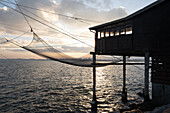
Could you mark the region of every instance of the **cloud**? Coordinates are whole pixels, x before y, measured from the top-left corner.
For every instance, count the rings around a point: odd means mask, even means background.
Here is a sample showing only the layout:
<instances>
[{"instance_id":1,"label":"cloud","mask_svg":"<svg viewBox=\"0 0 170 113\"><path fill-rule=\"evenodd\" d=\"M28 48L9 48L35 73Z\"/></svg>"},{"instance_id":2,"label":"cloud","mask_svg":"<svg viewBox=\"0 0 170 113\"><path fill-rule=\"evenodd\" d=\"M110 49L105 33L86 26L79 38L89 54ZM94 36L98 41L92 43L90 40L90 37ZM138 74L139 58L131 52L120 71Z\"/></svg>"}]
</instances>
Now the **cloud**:
<instances>
[{"instance_id":1,"label":"cloud","mask_svg":"<svg viewBox=\"0 0 170 113\"><path fill-rule=\"evenodd\" d=\"M42 10L44 10L55 13L70 16L77 17L89 20L97 21L101 23L102 23L114 20L123 17L127 15L127 13L126 9L121 7L117 8L111 8L111 0L85 0L87 1L81 0L61 0L61 2L54 2L54 0L26 0L18 0L17 3L21 5L28 6ZM33 14L37 15L40 17L49 21L57 26L61 27L66 30L71 32L75 31L79 31L80 28L85 30L86 28L86 32L88 31L88 27L90 27L97 24L98 23L93 23L89 21L82 20L69 18L61 16L43 12L41 11L30 9L23 7L21 7L24 14L30 15L32 17L50 25L50 24L41 19L34 16ZM6 26L10 25L10 27L16 28L16 24L18 29L19 28L23 30L28 30L29 28L23 16L24 15L19 14L14 11L10 9L9 10L4 12L5 11L0 10L0 15L4 15L0 17L0 22L3 23L8 23L8 25L3 25ZM34 27L39 27L43 28L42 25L28 18L27 18L30 24ZM11 32L7 29L6 31L9 33L13 34L16 32ZM110 9L108 10L100 10L98 9ZM19 9L16 5L16 9L19 10ZM46 31L48 32L48 29L46 27Z\"/></svg>"},{"instance_id":2,"label":"cloud","mask_svg":"<svg viewBox=\"0 0 170 113\"><path fill-rule=\"evenodd\" d=\"M58 27L59 27L65 30L66 31L64 31L60 29L61 31L65 32L67 31L75 35L82 35L90 37L94 37L94 34L90 33L89 29L88 28L100 23L105 23L106 22L110 21L126 16L127 14L126 8L121 7L115 8L112 7L112 1L110 0L59 0L59 2L55 0L17 0L18 4L35 8L40 9L40 10L35 10L27 8L21 7L24 14L30 15L32 17L51 26L54 24L54 28L58 29ZM25 31L29 30L29 28L26 21L22 15L8 8L8 10L4 11L4 7L2 11L0 8L0 26L7 34L14 35L19 35L23 33L22 31ZM30 19L27 16L27 19L32 27L36 29L33 30L41 37L45 37L46 41L58 45L58 44L67 45L69 40L64 38L68 36L66 36L47 27L46 27L35 21ZM71 46L60 46L60 50L61 49L65 52L79 52L83 53L86 52L88 53L91 48L80 46L75 47L74 45L69 45ZM88 41L90 39L86 38L76 37L80 40L86 41L88 43L93 44L92 40ZM60 15L57 15L40 11L41 10L42 10L49 11L54 13L61 14ZM49 22L53 24L50 24L43 20L37 17L34 16L36 15L46 20L51 21ZM78 18L70 18L62 16L61 15L65 15L74 17L78 17ZM90 20L99 22L99 23L91 22L92 21L87 21L85 20ZM69 43L75 43L75 41L69 41ZM18 6L13 7L19 10ZM21 31L14 31L14 29L21 30ZM14 28L12 29L8 29L7 27ZM24 39L25 43L27 42L26 39ZM70 40L75 40L70 38L69 39ZM78 19L79 18L82 18L82 20ZM53 37L49 37L52 35ZM55 35L56 38L54 38Z\"/></svg>"},{"instance_id":3,"label":"cloud","mask_svg":"<svg viewBox=\"0 0 170 113\"><path fill-rule=\"evenodd\" d=\"M79 17L90 20L97 21L102 23L110 21L123 17L127 15L127 12L125 8L120 8L122 7L116 8L111 8L111 9L107 11L103 10L97 10L99 9L96 7L97 8L92 7L88 7L87 3L88 4L97 4L96 6L101 7L101 9L104 7L107 9L107 5L110 4L109 0L103 0L99 1L99 0L96 1L92 0L88 0L85 2L82 1L84 0L62 0L59 6L62 11L62 14L78 17ZM58 18L64 23L66 23L73 27L81 28L82 27L86 27L86 29L89 25L79 22L75 22L75 20L70 19L62 17ZM91 26L96 23L91 23L90 27ZM102 6L99 4L104 4L104 6ZM84 21L83 19L82 21ZM110 8L110 5L109 6Z\"/></svg>"},{"instance_id":4,"label":"cloud","mask_svg":"<svg viewBox=\"0 0 170 113\"><path fill-rule=\"evenodd\" d=\"M7 11L8 9L5 5L4 7L0 7L0 11L1 10Z\"/></svg>"},{"instance_id":5,"label":"cloud","mask_svg":"<svg viewBox=\"0 0 170 113\"><path fill-rule=\"evenodd\" d=\"M2 23L1 26L8 27L10 26L12 28L18 28L22 30L26 30L25 31L29 29L29 28L26 21L23 16L23 15L20 14L11 9L7 8L9 9L6 11L0 10L0 23ZM53 1L47 0L18 0L17 3L21 5L28 6L42 10L53 11L54 7L55 6L57 5L52 2ZM30 9L23 7L21 7L23 13L27 15L29 15L34 18L39 20L41 20L33 15L34 14L45 19L49 18L51 16L46 14L45 14L42 12L35 10ZM27 16L27 19L29 22L31 26L36 27L41 25L35 21L30 19ZM15 32L11 32L11 30L7 29L6 28L6 32L11 34L15 34ZM20 11L18 7L16 5L15 8L16 6L16 10ZM11 6L9 3L8 6ZM29 13L30 12L32 13Z\"/></svg>"},{"instance_id":6,"label":"cloud","mask_svg":"<svg viewBox=\"0 0 170 113\"><path fill-rule=\"evenodd\" d=\"M67 52L80 53L88 53L90 49L91 51L91 48L89 47L80 47L66 46L62 46L61 49L63 52Z\"/></svg>"}]
</instances>

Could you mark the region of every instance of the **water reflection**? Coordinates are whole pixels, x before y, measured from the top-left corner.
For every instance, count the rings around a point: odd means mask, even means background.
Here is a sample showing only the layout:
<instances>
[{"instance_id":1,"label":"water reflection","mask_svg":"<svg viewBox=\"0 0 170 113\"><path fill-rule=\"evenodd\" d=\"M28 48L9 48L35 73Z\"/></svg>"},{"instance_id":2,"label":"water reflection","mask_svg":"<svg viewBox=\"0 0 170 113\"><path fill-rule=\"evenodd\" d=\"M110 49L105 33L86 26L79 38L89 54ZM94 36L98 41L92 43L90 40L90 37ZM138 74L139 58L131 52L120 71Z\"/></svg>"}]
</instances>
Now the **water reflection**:
<instances>
[{"instance_id":1,"label":"water reflection","mask_svg":"<svg viewBox=\"0 0 170 113\"><path fill-rule=\"evenodd\" d=\"M6 60L1 60L0 67L0 113L7 112L67 112L81 112L85 113L90 111L91 106L90 103L92 99L92 68L84 68L66 65L55 62L50 61L20 60L14 60L15 63ZM97 91L97 100L99 101L98 110L100 112L112 112L124 105L121 102L122 78L122 66L108 66L106 67L100 67L96 69ZM132 102L140 102L143 100L135 94L142 89L143 85L143 75L141 71L129 66L128 69L127 78L128 82L127 86L128 90L128 99Z\"/></svg>"}]
</instances>

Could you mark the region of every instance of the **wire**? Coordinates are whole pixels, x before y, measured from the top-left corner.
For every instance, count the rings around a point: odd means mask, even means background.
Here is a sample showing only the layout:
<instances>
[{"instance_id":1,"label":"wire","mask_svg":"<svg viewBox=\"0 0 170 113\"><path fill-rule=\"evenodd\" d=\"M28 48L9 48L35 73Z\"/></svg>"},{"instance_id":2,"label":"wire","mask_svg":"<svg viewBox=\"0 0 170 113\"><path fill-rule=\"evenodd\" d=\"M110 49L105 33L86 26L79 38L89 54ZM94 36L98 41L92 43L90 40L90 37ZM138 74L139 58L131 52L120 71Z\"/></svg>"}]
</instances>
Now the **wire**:
<instances>
[{"instance_id":1,"label":"wire","mask_svg":"<svg viewBox=\"0 0 170 113\"><path fill-rule=\"evenodd\" d=\"M22 45L15 41L15 44L14 41L12 41L24 35L30 31L26 31L26 32L14 38L9 40L10 39L7 39L2 33L1 35L8 41L5 43L9 42L17 46L22 48Z\"/></svg>"},{"instance_id":2,"label":"wire","mask_svg":"<svg viewBox=\"0 0 170 113\"><path fill-rule=\"evenodd\" d=\"M61 30L62 30L67 33L73 36L77 36L78 35L74 35L61 28L50 22L35 14L25 9L24 10L39 18L43 20L56 27ZM23 15L24 13L23 12L19 6L17 2L16 3L15 5L17 5L21 12L25 19L30 28L32 29L32 28L27 19L25 16L26 15ZM80 36L78 37L83 37L88 38L85 36ZM12 2L8 0L11 4ZM92 37L87 37L90 38ZM15 1L16 1L17 0L15 0Z\"/></svg>"},{"instance_id":3,"label":"wire","mask_svg":"<svg viewBox=\"0 0 170 113\"><path fill-rule=\"evenodd\" d=\"M7 42L11 42L11 41L19 38L29 32L30 31L27 31L22 34L10 40L9 40L6 38L5 37L2 33L1 35L7 40L6 44ZM2 44L2 43L1 42L1 44Z\"/></svg>"},{"instance_id":4,"label":"wire","mask_svg":"<svg viewBox=\"0 0 170 113\"><path fill-rule=\"evenodd\" d=\"M4 28L2 27L3 30L5 28L5 29L13 30L13 31L26 32L22 30L16 29L15 28L7 27L6 26ZM1 28L1 27L0 27Z\"/></svg>"},{"instance_id":5,"label":"wire","mask_svg":"<svg viewBox=\"0 0 170 113\"><path fill-rule=\"evenodd\" d=\"M19 29L11 28L11 27L6 27L6 25L9 26L9 24L2 23L0 22L0 24L5 25L5 26L3 26L2 28L4 27L6 29L14 30L14 31L26 32ZM92 39L92 37L89 36L75 35L74 34L71 34L76 37L88 38L88 39ZM43 29L39 29L40 28L32 27L32 29L36 29L41 31L46 31L46 30ZM59 33L58 31L47 31L52 33ZM24 27L24 26L15 26L15 27ZM49 35L43 35L43 36L49 36ZM0 27L1 28L1 27Z\"/></svg>"},{"instance_id":6,"label":"wire","mask_svg":"<svg viewBox=\"0 0 170 113\"><path fill-rule=\"evenodd\" d=\"M76 38L75 37L61 31L51 26L47 25L47 24L40 21L26 14L24 14L22 15L24 15L29 18L42 24L43 25L47 26L48 27L61 33L67 36L80 42L92 48L94 47ZM1 4L19 13L22 14L22 13L19 11L1 2L0 3Z\"/></svg>"},{"instance_id":7,"label":"wire","mask_svg":"<svg viewBox=\"0 0 170 113\"><path fill-rule=\"evenodd\" d=\"M18 5L16 0L15 0L16 4L21 12L21 13L24 17L24 18L26 21L31 30L32 33L32 28L30 24L24 14L22 10L19 5ZM8 1L9 1L10 0L8 0Z\"/></svg>"},{"instance_id":8,"label":"wire","mask_svg":"<svg viewBox=\"0 0 170 113\"><path fill-rule=\"evenodd\" d=\"M71 16L65 15L58 13L56 13L44 10L35 8L32 7L19 4L18 3L19 6L31 9L44 12L56 15L65 17L73 19L79 21L83 23L90 24L83 21L85 21L97 23L101 23L101 22L87 19L82 18L78 17ZM16 5L16 4L10 1L11 2L4 1L0 1L3 2Z\"/></svg>"},{"instance_id":9,"label":"wire","mask_svg":"<svg viewBox=\"0 0 170 113\"><path fill-rule=\"evenodd\" d=\"M48 21L37 15L25 9L24 10L39 18L52 25L56 27L61 30L63 30L63 31L68 33L68 34L72 35L72 34L59 27L52 23Z\"/></svg>"},{"instance_id":10,"label":"wire","mask_svg":"<svg viewBox=\"0 0 170 113\"><path fill-rule=\"evenodd\" d=\"M62 30L70 35L77 37L75 36L77 35L74 35L63 29L48 21L37 15L25 9L22 10L24 10L39 18L54 26L61 30ZM80 37L84 37L86 36L78 36ZM89 38L90 37L88 37L88 38ZM86 38L87 38L87 37L86 37Z\"/></svg>"}]
</instances>

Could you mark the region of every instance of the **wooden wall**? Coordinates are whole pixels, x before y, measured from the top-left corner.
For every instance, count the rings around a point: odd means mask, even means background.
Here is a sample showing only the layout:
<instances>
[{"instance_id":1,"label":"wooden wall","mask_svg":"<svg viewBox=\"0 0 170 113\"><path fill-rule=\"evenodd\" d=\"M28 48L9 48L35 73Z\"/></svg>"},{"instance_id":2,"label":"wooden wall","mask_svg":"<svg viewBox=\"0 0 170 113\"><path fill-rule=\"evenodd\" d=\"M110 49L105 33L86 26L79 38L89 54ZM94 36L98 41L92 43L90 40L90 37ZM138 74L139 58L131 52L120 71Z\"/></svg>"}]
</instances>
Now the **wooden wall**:
<instances>
[{"instance_id":1,"label":"wooden wall","mask_svg":"<svg viewBox=\"0 0 170 113\"><path fill-rule=\"evenodd\" d=\"M108 25L102 28L96 30L97 32L102 30L104 31L108 29L113 29L113 28L121 30L121 28L125 28L127 24L128 25L132 26L133 33L129 36L125 35L121 35L113 37L106 37L99 39L97 39L97 34L96 37L96 52L102 53L107 55L108 54L118 54L122 55L122 53L127 54L136 55L134 56L143 55L145 51L150 51L150 54L152 54L152 51L163 50L170 50L170 12L170 1L166 0L166 1L157 6L150 9L142 13L140 13L132 18L129 19L131 20L122 21L113 25Z\"/></svg>"},{"instance_id":2,"label":"wooden wall","mask_svg":"<svg viewBox=\"0 0 170 113\"><path fill-rule=\"evenodd\" d=\"M151 9L151 10L146 11L146 12L139 15L137 17L133 19L133 27L134 31L133 33L134 49L137 50L147 50L145 49L152 51L164 49L170 48L170 33L169 29L170 23L170 1L167 0L160 5Z\"/></svg>"}]
</instances>

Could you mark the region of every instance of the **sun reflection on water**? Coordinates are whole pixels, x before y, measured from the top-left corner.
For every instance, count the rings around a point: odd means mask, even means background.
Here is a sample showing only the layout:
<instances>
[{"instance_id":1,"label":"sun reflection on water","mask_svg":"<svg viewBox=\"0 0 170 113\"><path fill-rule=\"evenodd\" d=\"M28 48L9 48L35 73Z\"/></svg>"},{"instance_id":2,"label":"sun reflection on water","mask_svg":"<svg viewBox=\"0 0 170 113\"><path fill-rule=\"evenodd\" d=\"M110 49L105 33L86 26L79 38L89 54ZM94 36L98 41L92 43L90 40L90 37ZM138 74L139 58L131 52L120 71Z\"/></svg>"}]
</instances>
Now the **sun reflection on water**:
<instances>
[{"instance_id":1,"label":"sun reflection on water","mask_svg":"<svg viewBox=\"0 0 170 113\"><path fill-rule=\"evenodd\" d=\"M106 68L104 67L98 67L100 68L96 68L96 83L97 87L102 87L100 86L107 85L105 84L109 81L106 79L106 74L102 71Z\"/></svg>"}]
</instances>

